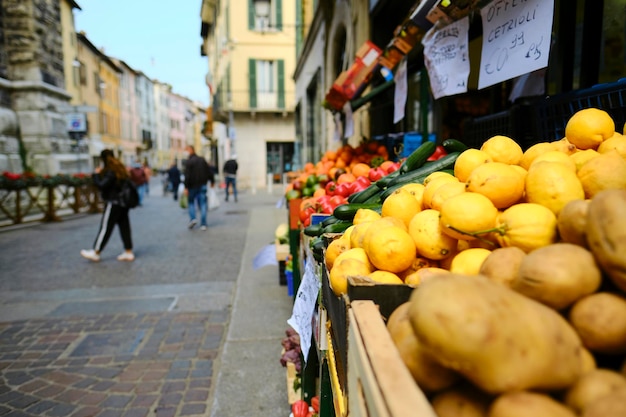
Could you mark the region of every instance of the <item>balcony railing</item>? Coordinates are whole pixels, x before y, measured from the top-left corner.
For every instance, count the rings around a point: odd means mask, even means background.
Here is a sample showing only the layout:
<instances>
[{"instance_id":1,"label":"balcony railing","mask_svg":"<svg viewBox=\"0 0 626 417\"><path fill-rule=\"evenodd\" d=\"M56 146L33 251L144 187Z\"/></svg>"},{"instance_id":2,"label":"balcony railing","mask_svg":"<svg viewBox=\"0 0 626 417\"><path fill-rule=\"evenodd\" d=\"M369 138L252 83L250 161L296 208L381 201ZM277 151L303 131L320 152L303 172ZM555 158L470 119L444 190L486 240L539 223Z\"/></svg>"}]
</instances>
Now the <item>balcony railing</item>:
<instances>
[{"instance_id":1,"label":"balcony railing","mask_svg":"<svg viewBox=\"0 0 626 417\"><path fill-rule=\"evenodd\" d=\"M0 177L0 227L30 222L42 221L47 222L61 220L63 216L80 213L95 213L99 211L100 200L97 188L93 185L90 177L59 175L50 177L26 176L6 173Z\"/></svg>"},{"instance_id":2,"label":"balcony railing","mask_svg":"<svg viewBox=\"0 0 626 417\"><path fill-rule=\"evenodd\" d=\"M295 107L295 100L293 92L285 90L284 94L280 94L276 91L258 91L251 97L250 90L232 90L230 100L229 100L226 92L220 91L214 96L213 107L216 112L227 112L231 109L236 112L293 112Z\"/></svg>"}]
</instances>

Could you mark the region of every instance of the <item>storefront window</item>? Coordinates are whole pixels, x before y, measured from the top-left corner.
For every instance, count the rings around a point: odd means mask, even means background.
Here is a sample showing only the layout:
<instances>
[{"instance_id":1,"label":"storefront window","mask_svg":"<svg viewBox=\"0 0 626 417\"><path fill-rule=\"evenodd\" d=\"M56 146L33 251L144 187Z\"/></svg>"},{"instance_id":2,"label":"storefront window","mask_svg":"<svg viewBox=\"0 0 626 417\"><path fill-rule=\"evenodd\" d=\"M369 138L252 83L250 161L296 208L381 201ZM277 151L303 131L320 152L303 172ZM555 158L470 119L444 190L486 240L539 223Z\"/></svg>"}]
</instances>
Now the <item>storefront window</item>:
<instances>
[{"instance_id":1,"label":"storefront window","mask_svg":"<svg viewBox=\"0 0 626 417\"><path fill-rule=\"evenodd\" d=\"M603 83L610 82L614 82L621 78L626 77L626 1L622 0L604 0L604 6L602 40L601 49L602 47L599 77L599 82Z\"/></svg>"}]
</instances>

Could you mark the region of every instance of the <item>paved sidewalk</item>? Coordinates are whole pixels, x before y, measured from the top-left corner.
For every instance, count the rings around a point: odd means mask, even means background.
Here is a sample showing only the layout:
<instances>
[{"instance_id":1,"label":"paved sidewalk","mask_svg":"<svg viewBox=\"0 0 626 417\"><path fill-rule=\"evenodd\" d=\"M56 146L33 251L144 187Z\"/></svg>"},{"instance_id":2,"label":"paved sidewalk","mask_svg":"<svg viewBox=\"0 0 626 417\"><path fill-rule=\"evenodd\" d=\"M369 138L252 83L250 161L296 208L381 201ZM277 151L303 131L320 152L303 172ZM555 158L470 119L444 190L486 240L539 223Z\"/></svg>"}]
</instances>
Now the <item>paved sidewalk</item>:
<instances>
[{"instance_id":1,"label":"paved sidewalk","mask_svg":"<svg viewBox=\"0 0 626 417\"><path fill-rule=\"evenodd\" d=\"M287 219L284 209L275 208L280 192L240 193L239 203L221 201L221 208L209 214L209 231L188 230L186 211L179 208L170 198L159 195L159 179L155 178L144 207L133 210L131 217L137 260L131 264L115 261L122 248L118 232L114 232L99 264L88 262L78 255L79 250L90 246L97 230L99 215L77 216L59 223L38 224L0 230L0 416L131 416L214 416L225 417L288 416L285 373L279 362L282 339L291 308L291 299L278 281L278 266L270 265L254 270L251 261L262 248L271 243L276 225Z\"/></svg>"}]
</instances>

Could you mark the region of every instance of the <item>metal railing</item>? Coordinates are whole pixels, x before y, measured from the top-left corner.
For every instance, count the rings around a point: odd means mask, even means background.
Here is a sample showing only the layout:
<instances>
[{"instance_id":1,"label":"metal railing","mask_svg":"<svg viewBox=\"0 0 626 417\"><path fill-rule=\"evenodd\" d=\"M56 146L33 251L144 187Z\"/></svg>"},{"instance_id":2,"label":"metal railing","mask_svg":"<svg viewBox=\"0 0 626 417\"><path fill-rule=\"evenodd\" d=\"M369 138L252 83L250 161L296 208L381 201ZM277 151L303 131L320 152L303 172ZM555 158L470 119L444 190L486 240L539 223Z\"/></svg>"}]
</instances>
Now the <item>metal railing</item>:
<instances>
[{"instance_id":1,"label":"metal railing","mask_svg":"<svg viewBox=\"0 0 626 417\"><path fill-rule=\"evenodd\" d=\"M86 180L79 181L60 182L44 181L40 183L33 182L29 184L23 180L20 184L16 181L1 181L0 186L0 228L30 222L44 222L61 221L63 216L81 213L96 213L100 211L100 202L99 192L95 186Z\"/></svg>"}]
</instances>

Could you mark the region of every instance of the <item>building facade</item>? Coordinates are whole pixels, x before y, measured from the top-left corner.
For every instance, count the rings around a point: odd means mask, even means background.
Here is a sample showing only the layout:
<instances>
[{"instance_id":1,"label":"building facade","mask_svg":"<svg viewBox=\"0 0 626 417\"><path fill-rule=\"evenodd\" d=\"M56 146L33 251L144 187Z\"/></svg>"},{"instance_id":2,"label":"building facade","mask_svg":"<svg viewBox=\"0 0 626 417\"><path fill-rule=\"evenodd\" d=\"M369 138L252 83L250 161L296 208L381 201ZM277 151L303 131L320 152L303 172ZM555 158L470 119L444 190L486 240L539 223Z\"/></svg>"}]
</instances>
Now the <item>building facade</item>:
<instances>
[{"instance_id":1,"label":"building facade","mask_svg":"<svg viewBox=\"0 0 626 417\"><path fill-rule=\"evenodd\" d=\"M236 154L240 168L238 175L240 187L254 189L267 186L269 182L281 182L283 173L292 170L295 138L294 126L295 96L295 86L292 76L295 70L295 57L296 33L299 26L296 20L296 3L279 0L264 2L254 2L250 0L203 2L203 51L208 57L209 77L211 81L213 117L213 135L218 145L216 162L220 168L224 161ZM205 12L207 8L213 8L214 14ZM241 10L245 11L246 18L241 19Z\"/></svg>"}]
</instances>

